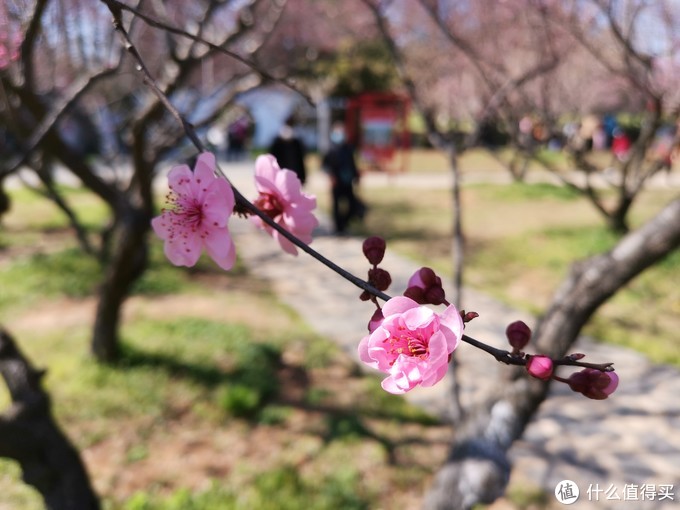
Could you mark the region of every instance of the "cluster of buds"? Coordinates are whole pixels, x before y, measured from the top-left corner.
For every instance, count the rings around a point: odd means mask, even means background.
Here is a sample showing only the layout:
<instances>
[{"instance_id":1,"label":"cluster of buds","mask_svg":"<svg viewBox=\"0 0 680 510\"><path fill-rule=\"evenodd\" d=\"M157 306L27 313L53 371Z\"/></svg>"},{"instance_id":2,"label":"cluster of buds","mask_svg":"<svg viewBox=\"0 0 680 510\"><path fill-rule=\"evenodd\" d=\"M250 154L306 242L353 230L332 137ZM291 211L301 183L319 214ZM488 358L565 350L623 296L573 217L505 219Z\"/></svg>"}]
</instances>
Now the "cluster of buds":
<instances>
[{"instance_id":1,"label":"cluster of buds","mask_svg":"<svg viewBox=\"0 0 680 510\"><path fill-rule=\"evenodd\" d=\"M386 248L386 243L384 239L376 236L367 238L363 243L362 248L364 254L372 266L369 270L367 279L368 283L378 290L383 291L387 290L392 282L390 273L378 266L383 260ZM364 301L371 300L375 302L375 297L367 291L363 291L359 298Z\"/></svg>"},{"instance_id":2,"label":"cluster of buds","mask_svg":"<svg viewBox=\"0 0 680 510\"><path fill-rule=\"evenodd\" d=\"M523 351L532 338L532 331L523 321L516 321L506 327L506 336L512 348L510 352L497 349L464 335L465 324L478 316L476 312L459 311L447 301L441 278L430 268L422 267L412 275L402 296L390 298L381 309L375 295L367 290L362 291L360 299L373 302L377 307L368 324L369 335L360 342L358 355L364 363L387 374L382 384L384 389L393 393L404 393L419 385L430 386L442 379L453 352L462 340L491 353L500 361L516 365L523 365L530 376L545 381L554 380L568 384L572 390L592 399L603 400L617 389L618 378L610 364L597 365L580 362L584 354L572 354L561 360L555 360L544 354L528 354ZM378 267L384 258L386 243L381 237L370 237L363 242L362 250L372 267L368 271L368 283L380 292L386 291L392 281L388 271ZM554 372L557 365L577 366L583 368L566 379L557 376ZM442 313L432 312L427 305L444 305L447 309Z\"/></svg>"},{"instance_id":3,"label":"cluster of buds","mask_svg":"<svg viewBox=\"0 0 680 510\"><path fill-rule=\"evenodd\" d=\"M525 367L530 376L546 381L551 379L568 384L572 390L592 399L599 400L605 399L616 390L618 383L618 375L611 369L610 364L595 368L587 367L570 375L568 379L561 378L554 374L556 362L547 355L531 355L523 353L522 349L527 345L531 338L531 330L523 321L517 321L510 324L506 329L506 336L512 348L511 356L525 361ZM575 364L586 355L577 353L566 357L565 361Z\"/></svg>"}]
</instances>

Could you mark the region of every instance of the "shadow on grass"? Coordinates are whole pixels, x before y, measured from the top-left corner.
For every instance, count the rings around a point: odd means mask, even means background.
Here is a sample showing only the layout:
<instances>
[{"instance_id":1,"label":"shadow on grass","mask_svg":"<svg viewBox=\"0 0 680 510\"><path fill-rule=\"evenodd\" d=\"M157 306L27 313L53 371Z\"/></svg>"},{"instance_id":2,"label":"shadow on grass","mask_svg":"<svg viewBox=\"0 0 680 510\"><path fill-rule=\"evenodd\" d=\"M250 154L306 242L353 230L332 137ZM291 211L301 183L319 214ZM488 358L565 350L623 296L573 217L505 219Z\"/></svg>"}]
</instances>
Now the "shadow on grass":
<instances>
[{"instance_id":1,"label":"shadow on grass","mask_svg":"<svg viewBox=\"0 0 680 510\"><path fill-rule=\"evenodd\" d=\"M169 354L161 353L147 352L123 343L121 347L121 356L114 366L123 370L142 367L162 370L172 377L183 378L207 387L213 387L229 378L228 372L207 363L189 363Z\"/></svg>"},{"instance_id":2,"label":"shadow on grass","mask_svg":"<svg viewBox=\"0 0 680 510\"><path fill-rule=\"evenodd\" d=\"M413 410L401 399L392 395L370 393L358 397L367 404L352 407L340 404L311 402L309 398L312 382L309 372L304 367L283 363L280 350L268 344L251 343L237 352L228 352L232 359L228 370L210 363L185 361L170 354L144 351L129 345L124 345L121 358L117 365L122 370L140 368L150 368L163 371L173 378L182 378L216 390L216 405L229 416L246 420L252 423L271 423L272 409L284 408L295 409L321 417L323 425L317 432L326 445L336 440L367 439L377 442L383 447L390 464L398 463L396 451L399 447L412 444L428 444L432 441L417 434L398 434L398 439L393 439L387 434L377 432L371 421L377 420L383 423L392 423L397 426L408 424L427 426L440 425L440 422L419 410Z\"/></svg>"}]
</instances>

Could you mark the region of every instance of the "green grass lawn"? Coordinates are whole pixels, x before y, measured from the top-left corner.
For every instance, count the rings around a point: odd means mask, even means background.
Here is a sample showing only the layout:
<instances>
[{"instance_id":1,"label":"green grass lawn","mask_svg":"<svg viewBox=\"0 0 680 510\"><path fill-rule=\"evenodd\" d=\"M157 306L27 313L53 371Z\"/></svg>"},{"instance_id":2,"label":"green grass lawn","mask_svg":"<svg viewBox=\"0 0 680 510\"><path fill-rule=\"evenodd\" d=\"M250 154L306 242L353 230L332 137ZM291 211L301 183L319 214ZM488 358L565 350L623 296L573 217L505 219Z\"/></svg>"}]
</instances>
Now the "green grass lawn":
<instances>
[{"instance_id":1,"label":"green grass lawn","mask_svg":"<svg viewBox=\"0 0 680 510\"><path fill-rule=\"evenodd\" d=\"M226 274L204 259L192 270L174 268L163 258L160 241L153 240L151 266L125 306L121 361L109 366L97 365L89 356L88 344L101 266L79 251L58 210L25 191L11 192L16 204L0 231L0 319L35 366L48 369L45 384L52 397L57 420L81 452L106 510L331 509L405 508L417 505L434 470L445 457L449 429L397 397L381 391L378 378L361 375L352 361L331 342L313 333L290 308L276 299L266 284L247 274L240 263ZM27 510L43 508L38 494L21 482L16 464L0 459L0 508ZM96 231L106 219L105 209L90 195L69 189L67 195L82 214L89 229ZM5 386L0 384L0 409L10 404Z\"/></svg>"}]
</instances>

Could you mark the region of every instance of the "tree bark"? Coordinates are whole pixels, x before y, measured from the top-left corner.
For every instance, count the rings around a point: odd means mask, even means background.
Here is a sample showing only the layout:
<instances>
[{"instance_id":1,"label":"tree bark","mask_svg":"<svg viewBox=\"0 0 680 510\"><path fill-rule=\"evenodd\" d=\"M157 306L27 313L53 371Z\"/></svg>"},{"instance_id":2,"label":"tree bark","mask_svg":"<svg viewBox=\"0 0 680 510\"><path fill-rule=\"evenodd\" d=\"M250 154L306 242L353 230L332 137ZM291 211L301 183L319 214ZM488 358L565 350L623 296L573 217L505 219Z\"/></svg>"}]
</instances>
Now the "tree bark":
<instances>
[{"instance_id":1,"label":"tree bark","mask_svg":"<svg viewBox=\"0 0 680 510\"><path fill-rule=\"evenodd\" d=\"M464 420L456 425L456 437L445 464L438 474L426 498L425 508L438 510L453 509L469 509L479 503L491 503L503 494L509 478L511 468L507 454L513 442L520 437L529 421L547 394L548 385L526 376L523 369L508 369L507 380L498 385L497 392L475 409L468 409ZM566 356L583 327L598 308L635 277L662 259L680 246L680 198L676 198L655 217L643 226L623 237L611 251L576 263L571 272L556 293L549 308L538 324L535 332L536 350L555 358Z\"/></svg>"},{"instance_id":2,"label":"tree bark","mask_svg":"<svg viewBox=\"0 0 680 510\"><path fill-rule=\"evenodd\" d=\"M148 252L147 235L150 224L150 214L143 209L131 208L117 216L117 222L112 232L114 252L109 264L102 284L100 288L91 345L92 354L98 361L108 363L115 361L119 355L118 333L122 306L129 293L132 286L145 270L148 262Z\"/></svg>"},{"instance_id":3,"label":"tree bark","mask_svg":"<svg viewBox=\"0 0 680 510\"><path fill-rule=\"evenodd\" d=\"M34 369L19 350L10 335L0 327L0 372L6 383L12 399L12 406L0 416L0 456L16 460L21 466L24 481L37 489L42 496L47 510L98 510L100 506L98 499L92 488L88 475L77 451L61 431L52 416L49 396L42 388L40 382L44 372Z\"/></svg>"},{"instance_id":4,"label":"tree bark","mask_svg":"<svg viewBox=\"0 0 680 510\"><path fill-rule=\"evenodd\" d=\"M4 177L0 176L0 223L3 216L10 210L11 206L11 201L9 196L5 190L4 185Z\"/></svg>"}]
</instances>

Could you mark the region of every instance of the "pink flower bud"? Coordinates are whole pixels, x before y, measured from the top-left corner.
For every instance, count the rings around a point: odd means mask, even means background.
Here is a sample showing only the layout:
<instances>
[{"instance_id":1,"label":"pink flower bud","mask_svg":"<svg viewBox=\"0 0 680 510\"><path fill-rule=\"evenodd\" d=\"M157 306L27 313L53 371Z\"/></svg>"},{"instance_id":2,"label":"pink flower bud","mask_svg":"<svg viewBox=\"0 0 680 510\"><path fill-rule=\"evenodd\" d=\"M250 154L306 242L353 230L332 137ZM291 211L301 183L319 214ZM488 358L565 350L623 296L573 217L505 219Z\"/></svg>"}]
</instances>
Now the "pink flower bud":
<instances>
[{"instance_id":1,"label":"pink flower bud","mask_svg":"<svg viewBox=\"0 0 680 510\"><path fill-rule=\"evenodd\" d=\"M552 376L553 368L553 362L548 356L540 355L536 355L532 356L529 356L527 361L526 368L530 375L541 380L548 380Z\"/></svg>"},{"instance_id":2,"label":"pink flower bud","mask_svg":"<svg viewBox=\"0 0 680 510\"><path fill-rule=\"evenodd\" d=\"M530 328L522 321L517 321L508 325L506 329L506 335L510 344L515 351L520 351L527 345L530 340L532 332Z\"/></svg>"},{"instance_id":3,"label":"pink flower bud","mask_svg":"<svg viewBox=\"0 0 680 510\"><path fill-rule=\"evenodd\" d=\"M386 248L386 242L382 237L373 236L364 240L362 248L364 254L370 263L374 265L374 266L380 263L383 259Z\"/></svg>"},{"instance_id":4,"label":"pink flower bud","mask_svg":"<svg viewBox=\"0 0 680 510\"><path fill-rule=\"evenodd\" d=\"M599 370L590 368L571 374L567 382L572 390L576 392L581 393L588 398L599 400L605 399L616 390L619 380L618 375L614 372L603 372Z\"/></svg>"}]
</instances>

